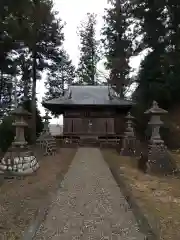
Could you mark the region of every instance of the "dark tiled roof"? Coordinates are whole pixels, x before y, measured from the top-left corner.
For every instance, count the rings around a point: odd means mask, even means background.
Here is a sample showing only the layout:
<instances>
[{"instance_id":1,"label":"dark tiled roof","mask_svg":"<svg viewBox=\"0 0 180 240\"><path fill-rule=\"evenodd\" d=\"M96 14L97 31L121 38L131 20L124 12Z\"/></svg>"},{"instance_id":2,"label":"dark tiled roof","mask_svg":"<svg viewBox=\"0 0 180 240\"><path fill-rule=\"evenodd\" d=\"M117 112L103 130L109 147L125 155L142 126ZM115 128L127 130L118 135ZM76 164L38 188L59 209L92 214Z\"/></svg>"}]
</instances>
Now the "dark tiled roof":
<instances>
[{"instance_id":1,"label":"dark tiled roof","mask_svg":"<svg viewBox=\"0 0 180 240\"><path fill-rule=\"evenodd\" d=\"M43 106L44 104L45 106L50 105L118 105L122 106L129 105L134 105L131 101L123 99L119 99L118 97L112 97L114 98L109 97L109 91L108 86L71 86L68 91L66 91L64 96L59 98L54 99L44 102Z\"/></svg>"}]
</instances>

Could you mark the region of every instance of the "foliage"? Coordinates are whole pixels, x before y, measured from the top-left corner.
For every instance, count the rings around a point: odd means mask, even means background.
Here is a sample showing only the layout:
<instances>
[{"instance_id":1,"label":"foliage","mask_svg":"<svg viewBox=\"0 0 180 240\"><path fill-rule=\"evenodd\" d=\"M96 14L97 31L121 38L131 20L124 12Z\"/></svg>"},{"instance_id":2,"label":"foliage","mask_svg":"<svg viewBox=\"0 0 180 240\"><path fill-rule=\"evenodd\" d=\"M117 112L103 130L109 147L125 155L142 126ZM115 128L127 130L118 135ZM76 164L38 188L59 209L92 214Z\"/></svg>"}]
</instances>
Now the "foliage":
<instances>
[{"instance_id":1,"label":"foliage","mask_svg":"<svg viewBox=\"0 0 180 240\"><path fill-rule=\"evenodd\" d=\"M129 1L127 0L109 0L110 4L109 8L105 10L104 19L104 26L102 30L102 41L105 52L106 62L106 67L110 74L107 84L115 85L116 91L123 97L127 88L134 80L137 84L137 88L133 94L133 98L137 101L137 106L135 110L139 129L145 131L145 119L142 114L151 104L153 100L157 101L161 107L171 110L174 105L178 105L180 101L180 50L180 17L179 13L180 7L180 2L176 0L160 0L156 1L146 0ZM15 101L15 92L17 92L18 103L22 96L28 101L28 109L32 114L32 140L35 141L36 135L36 119L38 115L36 103L36 86L37 80L41 80L41 75L44 70L48 71L48 78L46 82L46 86L48 90L45 98L48 99L60 96L63 92L66 85L70 83L74 84L74 67L68 55L62 47L64 39L63 28L63 23L57 16L53 9L53 0L0 0L0 7L0 109L0 113L4 118L3 122L10 122L6 118L11 110ZM85 84L92 85L99 84L100 79L96 64L100 61L99 42L96 38L96 15L88 13L86 21L82 22L78 32L80 39L80 59L76 74L77 80L77 84ZM142 52L147 52L142 62L136 78L130 78L131 70L129 64L130 58ZM39 132L41 127L37 126L37 132ZM42 122L39 118L38 122Z\"/></svg>"},{"instance_id":2,"label":"foliage","mask_svg":"<svg viewBox=\"0 0 180 240\"><path fill-rule=\"evenodd\" d=\"M33 141L35 140L36 130L36 83L38 79L41 79L41 72L46 69L51 69L52 66L57 57L60 58L59 51L59 47L62 45L64 38L62 31L63 27L61 20L57 18L56 14L53 10L53 0L7 0L9 1L2 0L0 4L1 7L0 12L0 26L1 30L0 37L0 76L1 80L0 89L0 95L1 109L6 112L9 106L10 108L14 100L15 86L17 81L17 95L19 99L22 95L27 99L31 99L32 109L32 134Z\"/></svg>"},{"instance_id":3,"label":"foliage","mask_svg":"<svg viewBox=\"0 0 180 240\"><path fill-rule=\"evenodd\" d=\"M180 97L179 93L180 89L180 83L179 79L180 75L179 61L180 57L179 47L180 27L180 17L178 13L180 6L180 2L175 0L169 1L162 0L157 2L149 0L144 1L140 0L137 2L133 2L132 11L132 17L137 20L138 26L136 25L137 32L142 36L139 46L141 51L147 51L147 54L141 64L136 81L138 86L132 97L137 101L136 115L138 122L138 129L142 132L142 127L146 124L142 113L151 105L153 100L157 101L161 107L167 109L171 112L172 107L180 102ZM162 132L167 140L171 131L167 131L166 125Z\"/></svg>"},{"instance_id":4,"label":"foliage","mask_svg":"<svg viewBox=\"0 0 180 240\"><path fill-rule=\"evenodd\" d=\"M14 1L10 0L9 1L3 0L0 3L0 30L1 28L0 35L0 102L1 116L5 114L9 109L12 101L12 86L11 81L12 77L16 72L16 67L14 63L12 58L10 56L12 55L13 51L16 51L19 46L19 42L15 41L15 37L16 33L15 30L17 26L14 15L17 10L18 13L18 8L15 7ZM16 6L19 6L20 0L18 0Z\"/></svg>"},{"instance_id":5,"label":"foliage","mask_svg":"<svg viewBox=\"0 0 180 240\"><path fill-rule=\"evenodd\" d=\"M125 0L121 1L117 0L111 0L110 3L111 3L110 7L105 10L104 21L104 26L102 30L102 36L103 34L102 42L104 46L105 50L105 56L107 60L106 63L106 68L110 71L109 84L114 86L117 91L122 97L125 91L126 86L130 84L130 80L129 75L130 71L129 60L133 54L132 37L132 30L129 28L132 23L132 19L130 19L129 13L131 9L131 5Z\"/></svg>"},{"instance_id":6,"label":"foliage","mask_svg":"<svg viewBox=\"0 0 180 240\"><path fill-rule=\"evenodd\" d=\"M94 85L98 84L97 73L96 69L99 59L98 46L98 42L95 35L96 33L95 29L96 23L96 16L97 15L88 13L87 16L87 21L81 23L81 25L79 29L80 43L80 58L77 71L78 84L83 85L81 84L90 85Z\"/></svg>"},{"instance_id":7,"label":"foliage","mask_svg":"<svg viewBox=\"0 0 180 240\"><path fill-rule=\"evenodd\" d=\"M54 64L51 68L51 69L48 73L47 79L45 83L46 88L47 92L45 94L45 100L49 100L49 99L61 97L63 95L65 88L67 85L71 85L73 83L75 76L75 68L72 64L72 62L69 57L65 50L62 50L62 51L60 54L61 57L56 59L55 63Z\"/></svg>"},{"instance_id":8,"label":"foliage","mask_svg":"<svg viewBox=\"0 0 180 240\"><path fill-rule=\"evenodd\" d=\"M2 152L6 152L8 148L9 148L11 144L14 139L15 131L14 132L14 127L12 125L13 121L13 117L11 116L5 116L1 124L0 125L0 148Z\"/></svg>"},{"instance_id":9,"label":"foliage","mask_svg":"<svg viewBox=\"0 0 180 240\"><path fill-rule=\"evenodd\" d=\"M27 22L25 22L25 26L30 26L28 29L25 27L26 35L24 40L24 34L21 36L24 41L25 45L28 49L31 56L32 62L32 122L33 130L32 141L35 141L36 137L36 105L36 84L38 71L42 71L46 68L50 67L47 60L53 61L55 57L57 57L58 52L58 48L62 43L64 37L61 31L62 31L63 26L60 21L55 19L55 13L52 11L53 5L52 1L48 0L34 0L31 5L30 9L28 16Z\"/></svg>"},{"instance_id":10,"label":"foliage","mask_svg":"<svg viewBox=\"0 0 180 240\"><path fill-rule=\"evenodd\" d=\"M1 124L0 125L0 150L1 148L2 152L6 152L14 139L15 133L15 129L12 124L14 121L14 117L11 115L9 115L4 117ZM36 131L37 129L36 135L38 136L42 130L43 128L43 124L42 119L40 115L40 113L37 108L36 111L36 124L37 126ZM27 124L28 122L29 127L25 129L25 138L27 142L31 144L31 130L32 132L30 123L31 124L29 120L27 119L26 118ZM25 109L30 112L31 112L31 101L29 100L23 103L24 110Z\"/></svg>"},{"instance_id":11,"label":"foliage","mask_svg":"<svg viewBox=\"0 0 180 240\"><path fill-rule=\"evenodd\" d=\"M42 132L43 128L43 122L42 118L40 114L40 112L37 107L36 105L36 136L40 136L38 135ZM32 129L31 126L31 119L27 120L25 121L27 121L29 126L25 130L25 137L28 142L28 143L32 143L31 134ZM24 109L31 113L32 113L31 104L31 100L27 100L23 102L23 105Z\"/></svg>"},{"instance_id":12,"label":"foliage","mask_svg":"<svg viewBox=\"0 0 180 240\"><path fill-rule=\"evenodd\" d=\"M154 3L149 0L144 1L140 1L140 4L134 5L133 16L140 20L141 26L141 31L143 35L141 42L142 49L150 49L150 51L145 58L141 65L137 80L138 87L134 95L138 102L144 102L147 107L153 99L158 101L161 106L169 109L176 103L180 100L179 95L180 85L179 78L180 74L179 65L179 47L180 25L180 18L177 12L177 9L180 9L180 4L176 1L158 1L158 3Z\"/></svg>"}]
</instances>

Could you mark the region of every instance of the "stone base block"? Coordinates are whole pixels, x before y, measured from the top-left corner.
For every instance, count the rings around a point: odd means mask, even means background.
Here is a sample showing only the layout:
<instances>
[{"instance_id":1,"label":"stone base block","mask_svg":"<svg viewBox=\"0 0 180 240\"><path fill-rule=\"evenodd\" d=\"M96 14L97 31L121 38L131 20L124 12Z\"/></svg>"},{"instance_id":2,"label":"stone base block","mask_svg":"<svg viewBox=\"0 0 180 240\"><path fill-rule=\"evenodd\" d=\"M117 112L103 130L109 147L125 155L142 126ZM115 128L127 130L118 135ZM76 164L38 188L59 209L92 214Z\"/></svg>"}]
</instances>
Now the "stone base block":
<instances>
[{"instance_id":1,"label":"stone base block","mask_svg":"<svg viewBox=\"0 0 180 240\"><path fill-rule=\"evenodd\" d=\"M148 158L147 167L147 171L148 173L159 174L167 175L168 174L172 174L176 172L177 172L177 166L174 159L173 160L172 156L168 153L167 148L164 144L151 144L150 146L149 144Z\"/></svg>"},{"instance_id":2,"label":"stone base block","mask_svg":"<svg viewBox=\"0 0 180 240\"><path fill-rule=\"evenodd\" d=\"M120 155L125 156L136 156L136 151L137 153L136 148L136 139L132 138L134 139L124 138L126 139L123 139L122 147L120 153Z\"/></svg>"},{"instance_id":3,"label":"stone base block","mask_svg":"<svg viewBox=\"0 0 180 240\"><path fill-rule=\"evenodd\" d=\"M34 173L39 167L39 163L38 163L36 158L33 153L26 148L13 148L8 151L0 162L0 170L3 174L18 175L22 175L20 176L27 175Z\"/></svg>"},{"instance_id":4,"label":"stone base block","mask_svg":"<svg viewBox=\"0 0 180 240\"><path fill-rule=\"evenodd\" d=\"M37 140L37 143L43 152L43 154L44 156L55 155L55 154L57 151L56 141L54 137L49 133L45 133L41 135L40 136Z\"/></svg>"}]
</instances>

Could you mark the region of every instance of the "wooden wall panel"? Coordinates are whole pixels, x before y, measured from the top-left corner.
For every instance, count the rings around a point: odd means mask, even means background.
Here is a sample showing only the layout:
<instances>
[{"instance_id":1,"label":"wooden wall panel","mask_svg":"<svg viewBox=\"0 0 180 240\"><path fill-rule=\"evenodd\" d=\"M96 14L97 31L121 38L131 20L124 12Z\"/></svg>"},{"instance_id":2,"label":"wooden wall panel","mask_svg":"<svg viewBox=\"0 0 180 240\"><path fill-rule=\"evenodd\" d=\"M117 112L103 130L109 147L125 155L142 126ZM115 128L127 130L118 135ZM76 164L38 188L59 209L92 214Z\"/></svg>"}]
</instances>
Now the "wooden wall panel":
<instances>
[{"instance_id":1,"label":"wooden wall panel","mask_svg":"<svg viewBox=\"0 0 180 240\"><path fill-rule=\"evenodd\" d=\"M123 114L120 114L116 116L114 120L115 129L115 133L119 135L124 134L126 121L125 120L125 116L127 115Z\"/></svg>"},{"instance_id":2,"label":"wooden wall panel","mask_svg":"<svg viewBox=\"0 0 180 240\"><path fill-rule=\"evenodd\" d=\"M83 127L83 119L81 118L76 118L74 119L73 120L73 127L74 133L78 133L76 134L81 133L83 132L84 125Z\"/></svg>"},{"instance_id":3,"label":"wooden wall panel","mask_svg":"<svg viewBox=\"0 0 180 240\"><path fill-rule=\"evenodd\" d=\"M101 126L101 131L102 135L105 135L107 131L107 126L106 121L107 123L107 118L102 118L100 122Z\"/></svg>"},{"instance_id":4,"label":"wooden wall panel","mask_svg":"<svg viewBox=\"0 0 180 240\"><path fill-rule=\"evenodd\" d=\"M73 133L76 133L76 118L74 118L73 121Z\"/></svg>"},{"instance_id":5,"label":"wooden wall panel","mask_svg":"<svg viewBox=\"0 0 180 240\"><path fill-rule=\"evenodd\" d=\"M105 134L106 130L106 118L95 118L91 121L93 121L93 129L94 133L99 134Z\"/></svg>"},{"instance_id":6,"label":"wooden wall panel","mask_svg":"<svg viewBox=\"0 0 180 240\"><path fill-rule=\"evenodd\" d=\"M77 113L77 114L69 112L66 113L66 116L64 116L64 122L63 133L66 134L72 134L70 133L79 134L93 134L97 135L114 134L123 134L125 129L125 114L121 113L122 114L114 114L112 117L112 113L105 112L103 113L99 112L99 116L98 117L98 112L92 112L92 116L84 116L85 112L86 111L82 112ZM90 119L92 122L92 127L91 132L92 133L88 132L88 125ZM77 116L81 113L81 116Z\"/></svg>"},{"instance_id":7,"label":"wooden wall panel","mask_svg":"<svg viewBox=\"0 0 180 240\"><path fill-rule=\"evenodd\" d=\"M84 133L88 133L88 129L89 129L88 125L89 123L89 119L87 118L83 118L82 121L82 132Z\"/></svg>"},{"instance_id":8,"label":"wooden wall panel","mask_svg":"<svg viewBox=\"0 0 180 240\"><path fill-rule=\"evenodd\" d=\"M109 118L105 121L107 121L107 133L110 134L114 134L114 119L113 118Z\"/></svg>"},{"instance_id":9,"label":"wooden wall panel","mask_svg":"<svg viewBox=\"0 0 180 240\"><path fill-rule=\"evenodd\" d=\"M68 118L64 117L63 129L63 133L66 134L71 134L73 131L73 119L72 118Z\"/></svg>"},{"instance_id":10,"label":"wooden wall panel","mask_svg":"<svg viewBox=\"0 0 180 240\"><path fill-rule=\"evenodd\" d=\"M97 118L93 118L92 120L91 118L92 124L92 133L95 133L95 135L98 131L98 125L99 127L98 119Z\"/></svg>"},{"instance_id":11,"label":"wooden wall panel","mask_svg":"<svg viewBox=\"0 0 180 240\"><path fill-rule=\"evenodd\" d=\"M78 130L79 121L78 123L78 118L74 118L73 121L73 133L78 133L79 129Z\"/></svg>"},{"instance_id":12,"label":"wooden wall panel","mask_svg":"<svg viewBox=\"0 0 180 240\"><path fill-rule=\"evenodd\" d=\"M68 121L68 132L69 134L72 133L72 129L73 131L72 126L73 121L72 123L73 119L71 118L69 118Z\"/></svg>"},{"instance_id":13,"label":"wooden wall panel","mask_svg":"<svg viewBox=\"0 0 180 240\"><path fill-rule=\"evenodd\" d=\"M66 134L68 129L67 130L68 122L67 124L67 119L68 118L64 117L63 126L63 133Z\"/></svg>"}]
</instances>

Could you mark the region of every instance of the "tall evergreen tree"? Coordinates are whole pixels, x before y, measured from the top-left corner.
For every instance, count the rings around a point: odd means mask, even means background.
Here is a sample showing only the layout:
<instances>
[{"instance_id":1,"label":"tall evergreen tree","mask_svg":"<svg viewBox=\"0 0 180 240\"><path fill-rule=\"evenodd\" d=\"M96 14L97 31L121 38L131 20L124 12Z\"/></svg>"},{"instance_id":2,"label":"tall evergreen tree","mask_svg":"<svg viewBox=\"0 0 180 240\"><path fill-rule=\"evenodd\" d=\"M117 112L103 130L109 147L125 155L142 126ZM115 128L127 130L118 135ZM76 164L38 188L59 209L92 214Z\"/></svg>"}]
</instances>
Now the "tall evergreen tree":
<instances>
[{"instance_id":1,"label":"tall evergreen tree","mask_svg":"<svg viewBox=\"0 0 180 240\"><path fill-rule=\"evenodd\" d=\"M27 8L26 14L26 18L20 22L22 31L19 39L23 41L26 48L28 49L30 57L32 61L32 127L33 125L32 136L34 142L36 138L36 85L38 74L38 72L50 67L48 60L53 61L58 55L58 47L61 45L64 38L62 31L63 26L60 20L57 20L54 12L53 11L53 4L52 0L34 0L29 2L29 6Z\"/></svg>"},{"instance_id":2,"label":"tall evergreen tree","mask_svg":"<svg viewBox=\"0 0 180 240\"><path fill-rule=\"evenodd\" d=\"M97 85L98 83L97 72L96 68L99 60L98 47L98 42L96 39L96 33L95 29L96 23L96 16L97 15L88 13L87 16L87 20L81 23L81 25L79 29L80 43L80 58L78 66L77 71L78 84L93 85Z\"/></svg>"},{"instance_id":3,"label":"tall evergreen tree","mask_svg":"<svg viewBox=\"0 0 180 240\"><path fill-rule=\"evenodd\" d=\"M150 49L149 53L142 62L138 77L137 78L138 87L134 95L139 102L144 103L144 108L151 103L153 99L157 100L162 107L169 108L174 104L180 101L179 95L180 87L180 83L179 79L180 75L179 62L180 57L179 50L180 24L180 18L178 11L180 8L180 3L177 1L166 1L162 0L157 2L148 0L145 1L139 0L137 4L134 3L133 10L133 14L134 18L138 19L141 27L141 32L143 37L141 43L142 49Z\"/></svg>"},{"instance_id":4,"label":"tall evergreen tree","mask_svg":"<svg viewBox=\"0 0 180 240\"><path fill-rule=\"evenodd\" d=\"M5 102L12 103L14 82L15 77L18 77L18 87L17 85L18 94L30 98L32 103L32 122L31 126L33 126L32 137L35 142L36 135L36 83L40 76L40 73L45 69L50 69L57 57L59 57L59 50L64 38L62 31L63 25L59 19L58 20L55 13L53 10L53 4L52 0L19 0L15 1L11 0L8 1L2 0L0 4L0 26L2 31L0 33L0 45L1 49L0 54L0 77L1 75L0 93L1 103L6 106Z\"/></svg>"},{"instance_id":5,"label":"tall evergreen tree","mask_svg":"<svg viewBox=\"0 0 180 240\"><path fill-rule=\"evenodd\" d=\"M171 111L172 107L180 102L179 92L180 90L180 80L179 82L180 74L179 61L180 57L179 52L180 22L180 17L179 12L180 6L180 2L175 0L170 1L160 0L162 1L141 0L132 2L133 16L138 22L139 33L142 37L140 44L142 50L146 50L147 54L141 64L138 75L136 79L138 86L133 95L133 96L137 103L136 112L138 124L137 125L140 133L144 133L146 126L146 122L144 118L144 110L151 105L153 100L156 100L160 106Z\"/></svg>"},{"instance_id":6,"label":"tall evergreen tree","mask_svg":"<svg viewBox=\"0 0 180 240\"><path fill-rule=\"evenodd\" d=\"M130 17L131 4L130 4L125 0L111 0L109 8L105 10L104 21L104 26L102 30L103 39L102 40L104 46L105 52L105 56L107 60L106 63L106 68L110 71L109 82L108 84L113 85L115 89L120 95L122 97L124 93L126 87L129 83L129 72L130 74L129 60L133 53L132 42L132 35L129 30L129 26L132 24L130 20L132 20Z\"/></svg>"},{"instance_id":7,"label":"tall evergreen tree","mask_svg":"<svg viewBox=\"0 0 180 240\"><path fill-rule=\"evenodd\" d=\"M166 35L167 31L167 24L164 24L168 18L164 5L161 1L158 3L153 2L149 0L144 1L140 1L136 6L135 4L133 13L134 17L138 19L141 26L141 32L143 37L141 41L142 50L149 49L149 52L141 64L140 70L137 79L138 87L134 95L137 96L137 100L144 103L147 105L151 103L153 99L155 99L162 104L163 100L168 99L168 94L169 90L166 85L165 82L164 70L165 50L167 43ZM144 106L145 108L148 106Z\"/></svg>"},{"instance_id":8,"label":"tall evergreen tree","mask_svg":"<svg viewBox=\"0 0 180 240\"><path fill-rule=\"evenodd\" d=\"M70 85L73 83L75 76L75 68L72 63L68 55L65 51L66 50L62 50L60 54L58 54L62 57L56 59L55 63L54 64L51 68L51 69L48 73L47 79L45 83L45 84L47 91L45 95L45 99L48 100L50 99L59 97L63 95L66 85Z\"/></svg>"},{"instance_id":9,"label":"tall evergreen tree","mask_svg":"<svg viewBox=\"0 0 180 240\"><path fill-rule=\"evenodd\" d=\"M10 0L8 1L2 0L0 3L0 30L1 28L0 35L0 107L1 115L5 114L11 106L12 102L12 86L13 88L12 81L13 75L15 75L17 71L16 66L16 65L13 58L12 57L13 53L18 49L19 49L20 45L18 41L16 41L16 33L18 24L17 23L15 13L19 12L18 5L19 7L20 2L22 2L21 0L17 0L16 5L15 5L14 1Z\"/></svg>"}]
</instances>

